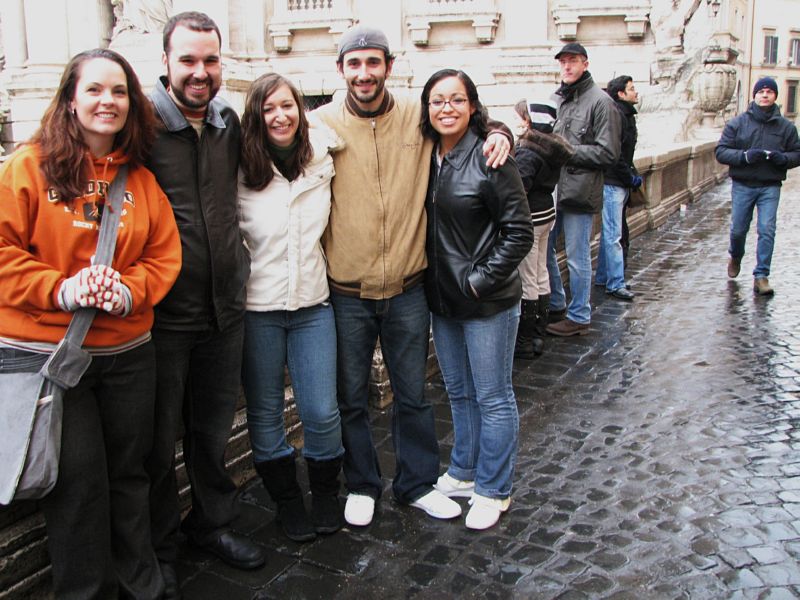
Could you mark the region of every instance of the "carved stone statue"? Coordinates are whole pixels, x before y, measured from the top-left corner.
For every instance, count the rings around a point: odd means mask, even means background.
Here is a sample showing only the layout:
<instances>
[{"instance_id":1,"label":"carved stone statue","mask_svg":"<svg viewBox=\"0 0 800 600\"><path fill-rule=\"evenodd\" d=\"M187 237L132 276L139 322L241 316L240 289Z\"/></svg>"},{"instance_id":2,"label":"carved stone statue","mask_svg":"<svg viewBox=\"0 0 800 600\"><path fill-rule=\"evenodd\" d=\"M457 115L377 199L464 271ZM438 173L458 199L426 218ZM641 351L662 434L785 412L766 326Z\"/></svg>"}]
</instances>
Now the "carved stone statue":
<instances>
[{"instance_id":1,"label":"carved stone statue","mask_svg":"<svg viewBox=\"0 0 800 600\"><path fill-rule=\"evenodd\" d=\"M113 34L115 38L120 32L131 30L138 33L153 33L161 31L171 15L172 5L172 0L110 0L114 9L115 25Z\"/></svg>"}]
</instances>

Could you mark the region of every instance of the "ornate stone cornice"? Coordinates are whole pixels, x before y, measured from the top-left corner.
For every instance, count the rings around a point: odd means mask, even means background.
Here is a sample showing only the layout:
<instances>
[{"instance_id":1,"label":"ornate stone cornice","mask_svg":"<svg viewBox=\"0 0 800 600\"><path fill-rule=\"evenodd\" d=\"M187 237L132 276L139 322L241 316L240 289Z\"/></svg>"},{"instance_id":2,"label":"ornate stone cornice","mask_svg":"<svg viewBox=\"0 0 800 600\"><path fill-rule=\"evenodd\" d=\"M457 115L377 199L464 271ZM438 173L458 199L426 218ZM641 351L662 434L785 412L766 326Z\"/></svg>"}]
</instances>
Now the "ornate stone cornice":
<instances>
[{"instance_id":1,"label":"ornate stone cornice","mask_svg":"<svg viewBox=\"0 0 800 600\"><path fill-rule=\"evenodd\" d=\"M597 0L581 0L568 2L560 2L551 10L556 24L559 38L563 40L573 40L577 38L577 28L582 17L623 17L627 26L627 31L630 38L638 39L644 37L649 21L649 14L651 5L649 0L631 0L620 2Z\"/></svg>"}]
</instances>

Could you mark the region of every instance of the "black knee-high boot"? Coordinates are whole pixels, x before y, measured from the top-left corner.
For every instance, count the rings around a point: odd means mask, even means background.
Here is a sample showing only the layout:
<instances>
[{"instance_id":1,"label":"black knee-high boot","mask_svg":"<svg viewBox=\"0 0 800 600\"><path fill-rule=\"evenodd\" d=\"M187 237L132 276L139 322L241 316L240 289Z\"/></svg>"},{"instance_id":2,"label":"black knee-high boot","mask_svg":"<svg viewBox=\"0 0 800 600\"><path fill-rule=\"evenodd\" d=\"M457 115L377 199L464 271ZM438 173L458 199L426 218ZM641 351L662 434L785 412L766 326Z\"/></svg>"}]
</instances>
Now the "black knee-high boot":
<instances>
[{"instance_id":1,"label":"black knee-high boot","mask_svg":"<svg viewBox=\"0 0 800 600\"><path fill-rule=\"evenodd\" d=\"M550 301L550 294L539 296L536 306L536 310L532 338L532 345L533 351L536 356L540 356L543 352L544 346L544 340L546 336L546 328L549 322L549 317L550 309L549 305Z\"/></svg>"},{"instance_id":2,"label":"black knee-high boot","mask_svg":"<svg viewBox=\"0 0 800 600\"><path fill-rule=\"evenodd\" d=\"M272 499L277 504L277 514L276 519L283 531L290 539L300 542L315 540L316 534L305 508L301 489L297 483L295 457L290 455L277 459L256 463L255 467Z\"/></svg>"},{"instance_id":3,"label":"black knee-high boot","mask_svg":"<svg viewBox=\"0 0 800 600\"><path fill-rule=\"evenodd\" d=\"M342 510L338 498L340 487L339 476L343 460L341 456L330 460L318 460L306 458L310 487L312 495L312 502L311 519L316 533L331 534L342 528Z\"/></svg>"},{"instance_id":4,"label":"black knee-high boot","mask_svg":"<svg viewBox=\"0 0 800 600\"><path fill-rule=\"evenodd\" d=\"M514 359L531 360L535 356L532 342L534 333L537 300L523 300L521 304L521 314L515 343L514 354Z\"/></svg>"}]
</instances>

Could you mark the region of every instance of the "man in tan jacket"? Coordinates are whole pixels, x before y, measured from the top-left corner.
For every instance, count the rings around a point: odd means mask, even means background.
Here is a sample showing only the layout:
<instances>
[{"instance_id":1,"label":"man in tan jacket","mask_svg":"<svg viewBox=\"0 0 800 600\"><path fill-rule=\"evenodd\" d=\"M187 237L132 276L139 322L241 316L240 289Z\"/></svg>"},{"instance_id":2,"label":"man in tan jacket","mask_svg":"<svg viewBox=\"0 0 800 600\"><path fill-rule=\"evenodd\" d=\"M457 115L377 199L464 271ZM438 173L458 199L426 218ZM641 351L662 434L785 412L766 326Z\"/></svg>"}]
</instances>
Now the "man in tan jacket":
<instances>
[{"instance_id":1,"label":"man in tan jacket","mask_svg":"<svg viewBox=\"0 0 800 600\"><path fill-rule=\"evenodd\" d=\"M422 281L427 262L424 254L426 222L424 207L433 142L424 140L419 127L421 107L418 98L395 97L384 87L394 63L385 34L375 29L359 25L342 34L336 68L347 84L346 98L315 110L314 116L332 128L346 141L344 149L334 154L333 199L329 227L322 241L328 261L328 274L337 328L337 387L345 451L344 470L349 493L344 516L349 525L368 526L383 488L379 463L370 428L368 410L369 378L376 341L380 339L384 360L389 371L393 395L392 432L396 463L392 489L398 502L420 508L432 517L447 519L459 516L462 508L434 487L440 468L432 405L424 398L430 322ZM503 134L493 135L487 146L491 150L490 165L504 161L510 147Z\"/></svg>"}]
</instances>

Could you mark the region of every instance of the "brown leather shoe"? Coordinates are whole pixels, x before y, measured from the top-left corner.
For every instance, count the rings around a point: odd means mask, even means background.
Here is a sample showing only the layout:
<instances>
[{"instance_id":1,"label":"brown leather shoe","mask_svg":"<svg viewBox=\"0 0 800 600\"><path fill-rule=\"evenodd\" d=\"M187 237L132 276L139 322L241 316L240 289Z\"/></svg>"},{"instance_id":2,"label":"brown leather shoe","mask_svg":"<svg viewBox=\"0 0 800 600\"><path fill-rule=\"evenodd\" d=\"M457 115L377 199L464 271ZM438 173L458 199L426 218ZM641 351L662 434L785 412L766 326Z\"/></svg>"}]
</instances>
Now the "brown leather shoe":
<instances>
[{"instance_id":1,"label":"brown leather shoe","mask_svg":"<svg viewBox=\"0 0 800 600\"><path fill-rule=\"evenodd\" d=\"M728 262L727 269L727 273L729 278L733 278L737 277L740 272L741 263L741 259L735 259L730 257Z\"/></svg>"},{"instance_id":2,"label":"brown leather shoe","mask_svg":"<svg viewBox=\"0 0 800 600\"><path fill-rule=\"evenodd\" d=\"M584 335L589 334L590 324L582 324L575 322L568 318L562 320L547 326L546 331L551 334L562 337L566 337L580 335Z\"/></svg>"},{"instance_id":3,"label":"brown leather shoe","mask_svg":"<svg viewBox=\"0 0 800 600\"><path fill-rule=\"evenodd\" d=\"M770 285L768 280L765 276L760 278L755 278L754 283L754 290L756 294L761 295L774 295L774 289Z\"/></svg>"}]
</instances>

